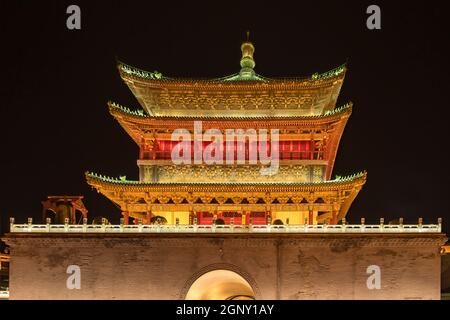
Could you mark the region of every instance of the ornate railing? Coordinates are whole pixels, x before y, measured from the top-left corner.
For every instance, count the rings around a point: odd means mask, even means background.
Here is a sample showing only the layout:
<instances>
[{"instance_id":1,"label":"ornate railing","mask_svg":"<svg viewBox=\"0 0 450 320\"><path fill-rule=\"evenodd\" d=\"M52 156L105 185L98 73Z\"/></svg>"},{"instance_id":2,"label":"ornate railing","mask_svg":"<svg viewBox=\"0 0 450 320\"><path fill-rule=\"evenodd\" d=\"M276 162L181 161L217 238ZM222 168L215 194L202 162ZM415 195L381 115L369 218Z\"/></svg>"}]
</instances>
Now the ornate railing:
<instances>
[{"instance_id":1,"label":"ornate railing","mask_svg":"<svg viewBox=\"0 0 450 320\"><path fill-rule=\"evenodd\" d=\"M370 225L361 224L357 225L347 224L331 225L323 224L281 225L194 225L186 225L178 224L174 225L162 224L156 224L148 225L144 224L132 225L111 225L107 224L97 225L93 225L83 224L79 225L59 224L11 224L10 229L10 233L441 233L441 223L437 224L426 224Z\"/></svg>"},{"instance_id":2,"label":"ornate railing","mask_svg":"<svg viewBox=\"0 0 450 320\"><path fill-rule=\"evenodd\" d=\"M279 160L324 160L324 151L315 150L313 151L279 151ZM144 150L142 156L142 160L172 160L172 151L148 151ZM247 148L245 151L245 161L249 162L249 152ZM237 150L231 150L234 154L234 160L237 161ZM194 159L194 152L192 147L192 152L191 158ZM258 154L256 161L261 160ZM225 154L225 150L223 153Z\"/></svg>"}]
</instances>

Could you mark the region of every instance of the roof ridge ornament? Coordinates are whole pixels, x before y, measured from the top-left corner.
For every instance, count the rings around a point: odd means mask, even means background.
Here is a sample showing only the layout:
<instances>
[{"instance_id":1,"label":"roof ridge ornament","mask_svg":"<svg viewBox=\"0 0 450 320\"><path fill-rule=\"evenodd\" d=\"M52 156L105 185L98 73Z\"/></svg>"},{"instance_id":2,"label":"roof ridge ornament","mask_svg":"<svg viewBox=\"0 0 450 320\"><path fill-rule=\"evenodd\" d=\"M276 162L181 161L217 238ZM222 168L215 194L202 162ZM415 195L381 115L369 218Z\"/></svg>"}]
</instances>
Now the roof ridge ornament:
<instances>
[{"instance_id":1,"label":"roof ridge ornament","mask_svg":"<svg viewBox=\"0 0 450 320\"><path fill-rule=\"evenodd\" d=\"M118 64L119 69L123 72L127 74L132 76L136 76L147 79L162 79L163 77L161 73L157 71L150 72L140 69L131 66L119 61Z\"/></svg>"},{"instance_id":2,"label":"roof ridge ornament","mask_svg":"<svg viewBox=\"0 0 450 320\"><path fill-rule=\"evenodd\" d=\"M247 37L246 41L242 43L241 48L242 56L240 62L241 69L239 73L239 77L242 79L251 79L255 77L255 70L254 72L255 62L253 56L255 49L254 44L250 41L249 40L250 33L251 32L247 31Z\"/></svg>"}]
</instances>

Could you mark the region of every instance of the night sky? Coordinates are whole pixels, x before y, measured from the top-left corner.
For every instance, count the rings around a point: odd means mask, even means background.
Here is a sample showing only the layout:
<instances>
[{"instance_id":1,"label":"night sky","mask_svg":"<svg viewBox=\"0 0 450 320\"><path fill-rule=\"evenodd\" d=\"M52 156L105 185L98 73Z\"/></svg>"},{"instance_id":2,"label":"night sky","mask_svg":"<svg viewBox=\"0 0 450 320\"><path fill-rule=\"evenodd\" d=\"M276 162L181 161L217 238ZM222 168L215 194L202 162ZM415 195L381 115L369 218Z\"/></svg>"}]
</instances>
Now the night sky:
<instances>
[{"instance_id":1,"label":"night sky","mask_svg":"<svg viewBox=\"0 0 450 320\"><path fill-rule=\"evenodd\" d=\"M449 70L449 56L445 46L449 43L448 12L443 1L357 1L296 1L291 4L273 1L271 6L258 2L214 1L178 4L161 1L1 1L0 8L1 57L2 61L0 90L2 154L1 159L1 233L7 232L10 215L25 223L27 216L41 221L41 201L48 195L84 195L89 217L106 216L114 223L118 223L120 212L112 203L87 185L83 173L88 170L111 176L125 175L131 179L138 179L138 147L108 112L106 102L112 100L135 110L140 105L118 75L115 58L149 71L157 70L168 76L191 77L221 77L239 71L240 45L249 29L255 48L256 73L266 76L300 76L326 71L348 61L348 70L338 103L354 102L353 112L342 138L333 174L343 175L368 170L368 180L347 215L349 222L358 222L364 216L369 224L383 217L388 221L402 216L408 222L415 223L420 216L429 224L443 216L446 231L450 231L448 149ZM66 28L66 7L74 3L81 7L81 31L71 31ZM382 29L371 31L366 28L366 7L377 3L381 8Z\"/></svg>"}]
</instances>

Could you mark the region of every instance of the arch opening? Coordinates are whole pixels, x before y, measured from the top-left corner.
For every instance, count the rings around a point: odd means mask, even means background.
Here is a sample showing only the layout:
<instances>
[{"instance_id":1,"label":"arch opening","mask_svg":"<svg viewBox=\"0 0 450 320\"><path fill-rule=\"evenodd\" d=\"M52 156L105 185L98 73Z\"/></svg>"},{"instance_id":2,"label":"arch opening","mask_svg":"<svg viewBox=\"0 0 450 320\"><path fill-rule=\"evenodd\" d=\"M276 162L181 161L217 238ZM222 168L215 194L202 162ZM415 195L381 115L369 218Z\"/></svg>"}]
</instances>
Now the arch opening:
<instances>
[{"instance_id":1,"label":"arch opening","mask_svg":"<svg viewBox=\"0 0 450 320\"><path fill-rule=\"evenodd\" d=\"M187 300L255 300L255 294L253 289L249 283L242 276L235 272L228 270L213 270L202 275L193 282L188 291L185 298Z\"/></svg>"}]
</instances>

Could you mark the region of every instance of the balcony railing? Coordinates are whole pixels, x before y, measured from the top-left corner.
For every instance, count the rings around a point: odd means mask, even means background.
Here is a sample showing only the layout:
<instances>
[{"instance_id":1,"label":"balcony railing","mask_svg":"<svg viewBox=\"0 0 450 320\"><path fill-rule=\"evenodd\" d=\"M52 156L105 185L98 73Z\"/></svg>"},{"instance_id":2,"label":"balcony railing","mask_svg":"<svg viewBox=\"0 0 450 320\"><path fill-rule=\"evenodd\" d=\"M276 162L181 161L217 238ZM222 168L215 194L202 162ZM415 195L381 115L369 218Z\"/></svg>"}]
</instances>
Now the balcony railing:
<instances>
[{"instance_id":1,"label":"balcony railing","mask_svg":"<svg viewBox=\"0 0 450 320\"><path fill-rule=\"evenodd\" d=\"M347 224L334 225L318 224L311 225L307 224L297 225L215 225L211 224L207 225L184 225L180 224L174 225L163 224L149 225L140 224L136 225L110 225L106 224L100 225L71 225L67 224L63 225L51 224L11 224L10 229L10 233L96 233L107 233L111 234L118 233L297 233L301 234L306 233L441 233L441 224L416 224L394 225L367 225L361 224L357 225Z\"/></svg>"},{"instance_id":2,"label":"balcony railing","mask_svg":"<svg viewBox=\"0 0 450 320\"><path fill-rule=\"evenodd\" d=\"M279 150L279 159L282 160L324 160L324 151L285 151ZM171 151L153 151L155 152L147 151L143 151L141 156L141 160L171 160L171 155L172 157ZM249 158L249 151L245 151L245 158L247 162ZM237 160L237 154L234 155L234 160ZM226 159L226 154L224 154L222 159ZM259 155L257 155L257 160L260 160ZM192 158L193 160L193 153Z\"/></svg>"},{"instance_id":3,"label":"balcony railing","mask_svg":"<svg viewBox=\"0 0 450 320\"><path fill-rule=\"evenodd\" d=\"M9 299L9 291L0 291L0 300L5 300Z\"/></svg>"}]
</instances>

